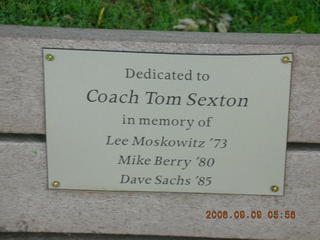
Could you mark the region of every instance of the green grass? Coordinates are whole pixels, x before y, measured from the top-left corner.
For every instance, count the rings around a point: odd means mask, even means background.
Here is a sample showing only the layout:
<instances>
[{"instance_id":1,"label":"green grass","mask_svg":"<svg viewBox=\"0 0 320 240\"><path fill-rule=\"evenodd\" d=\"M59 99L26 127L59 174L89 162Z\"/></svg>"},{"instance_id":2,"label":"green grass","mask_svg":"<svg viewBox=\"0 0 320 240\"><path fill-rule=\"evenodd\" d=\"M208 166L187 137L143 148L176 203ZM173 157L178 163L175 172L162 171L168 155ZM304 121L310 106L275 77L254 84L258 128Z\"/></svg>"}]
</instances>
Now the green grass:
<instances>
[{"instance_id":1,"label":"green grass","mask_svg":"<svg viewBox=\"0 0 320 240\"><path fill-rule=\"evenodd\" d=\"M0 0L0 24L8 24L42 26L51 26L85 28L127 29L144 30L173 30L173 26L178 24L179 20L184 18L203 19L207 21L206 25L200 27L198 31L210 31L209 21L214 25L219 22L220 14L225 13L230 14L233 18L228 31L233 32L287 33L292 33L296 31L311 33L320 33L320 0L193 0L195 1L187 0L112 0ZM102 8L106 8L98 21Z\"/></svg>"}]
</instances>

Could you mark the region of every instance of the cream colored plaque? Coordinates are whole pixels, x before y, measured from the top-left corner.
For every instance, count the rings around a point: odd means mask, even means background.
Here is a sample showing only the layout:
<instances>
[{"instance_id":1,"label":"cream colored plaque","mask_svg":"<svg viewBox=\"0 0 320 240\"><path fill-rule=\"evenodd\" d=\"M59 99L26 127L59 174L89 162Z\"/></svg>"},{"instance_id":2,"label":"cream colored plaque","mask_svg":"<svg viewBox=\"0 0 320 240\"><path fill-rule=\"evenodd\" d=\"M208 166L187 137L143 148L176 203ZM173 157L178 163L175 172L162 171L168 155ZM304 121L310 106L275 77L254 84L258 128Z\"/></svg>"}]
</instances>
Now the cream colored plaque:
<instances>
[{"instance_id":1,"label":"cream colored plaque","mask_svg":"<svg viewBox=\"0 0 320 240\"><path fill-rule=\"evenodd\" d=\"M145 53L56 49L43 49L44 68L48 169L48 183L50 189L73 189L127 191L151 191L240 194L283 195L287 134L288 109L292 58L292 54L248 55L212 55Z\"/></svg>"}]
</instances>

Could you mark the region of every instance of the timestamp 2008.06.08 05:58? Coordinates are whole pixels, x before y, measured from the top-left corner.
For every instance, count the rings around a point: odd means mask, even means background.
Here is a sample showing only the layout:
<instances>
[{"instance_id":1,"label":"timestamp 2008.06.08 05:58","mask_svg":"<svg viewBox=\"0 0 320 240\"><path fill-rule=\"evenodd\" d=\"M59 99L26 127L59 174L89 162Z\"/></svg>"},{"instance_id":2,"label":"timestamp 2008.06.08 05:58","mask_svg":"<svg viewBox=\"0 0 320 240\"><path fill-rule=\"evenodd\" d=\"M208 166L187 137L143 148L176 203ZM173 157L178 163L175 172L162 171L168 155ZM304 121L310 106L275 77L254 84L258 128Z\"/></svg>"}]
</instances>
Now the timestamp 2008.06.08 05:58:
<instances>
[{"instance_id":1,"label":"timestamp 2008.06.08 05:58","mask_svg":"<svg viewBox=\"0 0 320 240\"><path fill-rule=\"evenodd\" d=\"M296 219L297 215L296 216L296 211L292 210L271 210L267 211L263 210L234 210L230 211L226 210L208 210L206 211L205 212L205 219L211 220L222 219L234 219L238 220L245 219L266 219L264 218L271 219L288 219L286 220L292 219Z\"/></svg>"}]
</instances>

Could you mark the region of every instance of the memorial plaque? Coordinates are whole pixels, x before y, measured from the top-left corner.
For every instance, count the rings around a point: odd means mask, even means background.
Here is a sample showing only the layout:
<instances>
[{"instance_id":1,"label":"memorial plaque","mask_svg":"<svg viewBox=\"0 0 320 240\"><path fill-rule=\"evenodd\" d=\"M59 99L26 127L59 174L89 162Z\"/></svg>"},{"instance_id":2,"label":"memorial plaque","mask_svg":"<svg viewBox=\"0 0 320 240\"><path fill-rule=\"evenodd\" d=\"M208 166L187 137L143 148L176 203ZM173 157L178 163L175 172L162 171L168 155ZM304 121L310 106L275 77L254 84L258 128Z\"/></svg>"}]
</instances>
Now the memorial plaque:
<instances>
[{"instance_id":1,"label":"memorial plaque","mask_svg":"<svg viewBox=\"0 0 320 240\"><path fill-rule=\"evenodd\" d=\"M248 55L215 55L125 52L53 49L43 49L45 88L46 124L48 163L48 183L50 189L71 189L125 191L149 191L238 194L283 195L287 136L287 130L292 54Z\"/></svg>"}]
</instances>

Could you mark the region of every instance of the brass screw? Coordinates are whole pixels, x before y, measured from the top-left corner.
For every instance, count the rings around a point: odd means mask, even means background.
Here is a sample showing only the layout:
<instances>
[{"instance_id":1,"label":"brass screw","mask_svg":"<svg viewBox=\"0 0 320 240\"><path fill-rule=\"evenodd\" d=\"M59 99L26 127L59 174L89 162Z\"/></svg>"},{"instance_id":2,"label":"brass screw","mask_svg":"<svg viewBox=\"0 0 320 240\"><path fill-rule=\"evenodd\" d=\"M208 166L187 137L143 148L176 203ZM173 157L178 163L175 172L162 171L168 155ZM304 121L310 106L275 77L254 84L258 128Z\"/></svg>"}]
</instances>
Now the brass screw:
<instances>
[{"instance_id":1,"label":"brass screw","mask_svg":"<svg viewBox=\"0 0 320 240\"><path fill-rule=\"evenodd\" d=\"M60 187L60 182L55 180L55 181L52 182L52 187L56 188Z\"/></svg>"},{"instance_id":2,"label":"brass screw","mask_svg":"<svg viewBox=\"0 0 320 240\"><path fill-rule=\"evenodd\" d=\"M284 63L286 64L293 61L291 60L290 59L288 56L284 56L284 58L283 56L281 60L283 64Z\"/></svg>"},{"instance_id":3,"label":"brass screw","mask_svg":"<svg viewBox=\"0 0 320 240\"><path fill-rule=\"evenodd\" d=\"M47 54L46 57L45 57L47 61L53 61L55 59L54 55L50 54Z\"/></svg>"},{"instance_id":4,"label":"brass screw","mask_svg":"<svg viewBox=\"0 0 320 240\"><path fill-rule=\"evenodd\" d=\"M278 192L279 191L279 187L275 185L271 186L271 191L274 192Z\"/></svg>"}]
</instances>

